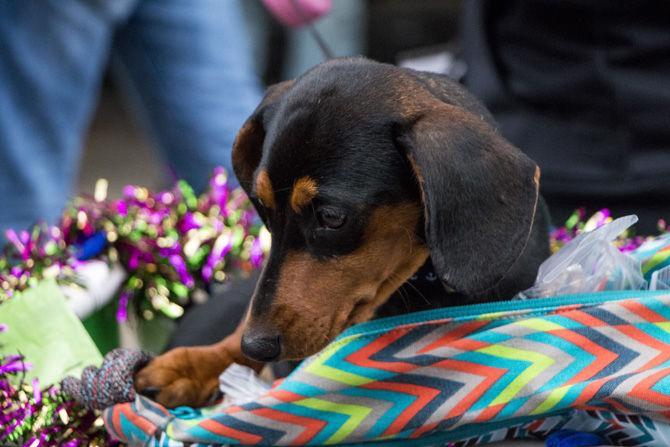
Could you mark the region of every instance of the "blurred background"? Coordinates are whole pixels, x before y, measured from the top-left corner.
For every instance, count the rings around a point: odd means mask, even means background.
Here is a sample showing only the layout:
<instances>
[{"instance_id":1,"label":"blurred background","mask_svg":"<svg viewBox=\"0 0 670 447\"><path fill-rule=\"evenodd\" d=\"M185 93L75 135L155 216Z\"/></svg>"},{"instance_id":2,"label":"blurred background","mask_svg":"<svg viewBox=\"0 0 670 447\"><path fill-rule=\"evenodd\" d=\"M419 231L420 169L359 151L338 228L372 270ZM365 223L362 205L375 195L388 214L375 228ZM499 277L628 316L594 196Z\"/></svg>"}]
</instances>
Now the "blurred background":
<instances>
[{"instance_id":1,"label":"blurred background","mask_svg":"<svg viewBox=\"0 0 670 447\"><path fill-rule=\"evenodd\" d=\"M54 221L71 195L92 191L97 178L109 178L112 198L129 182L156 189L182 177L201 190L208 172L217 164L230 168L230 148L237 130L261 98L264 86L297 76L326 58L316 39L322 39L333 56L363 55L379 61L442 73L464 84L492 110L502 134L532 157L542 168L542 190L558 225L577 207L611 208L615 215L635 212L641 217L640 232L655 232L658 219L667 217L670 186L670 50L669 3L654 0L611 2L602 0L560 1L555 0L490 2L482 0L280 0L121 1L32 0L2 2L0 17L0 169L0 195L7 205L0 212L0 229L25 228L37 220Z\"/></svg>"}]
</instances>

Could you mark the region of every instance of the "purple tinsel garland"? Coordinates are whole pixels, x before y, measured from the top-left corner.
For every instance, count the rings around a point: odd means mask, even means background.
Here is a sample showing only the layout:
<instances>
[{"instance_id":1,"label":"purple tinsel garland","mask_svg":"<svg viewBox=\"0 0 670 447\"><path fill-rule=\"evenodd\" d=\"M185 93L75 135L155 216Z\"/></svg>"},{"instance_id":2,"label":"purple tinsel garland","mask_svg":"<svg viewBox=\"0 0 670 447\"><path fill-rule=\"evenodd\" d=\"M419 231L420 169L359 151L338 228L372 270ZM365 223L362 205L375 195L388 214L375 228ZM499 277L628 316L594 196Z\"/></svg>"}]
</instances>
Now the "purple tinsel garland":
<instances>
[{"instance_id":1,"label":"purple tinsel garland","mask_svg":"<svg viewBox=\"0 0 670 447\"><path fill-rule=\"evenodd\" d=\"M38 447L56 447L113 446L119 444L107 435L97 415L93 412L83 407L62 392L59 386L41 387L37 378L28 383L23 380L23 374L30 369L31 365L23 360L21 355L0 356L0 445L7 446ZM7 330L7 326L0 324L0 333Z\"/></svg>"},{"instance_id":2,"label":"purple tinsel garland","mask_svg":"<svg viewBox=\"0 0 670 447\"><path fill-rule=\"evenodd\" d=\"M180 317L196 291L207 288L214 281L225 281L231 276L260 268L269 246L269 233L262 227L250 202L242 190L229 188L226 173L218 167L211 178L208 191L198 197L186 182L180 181L170 190L152 193L141 187L126 186L120 200L107 200L105 187L97 187L94 197L78 197L65 212L59 225L54 227L37 226L31 231L7 231L9 243L0 257L0 302L46 278L55 278L61 281L75 281L78 267L90 259L101 259L111 262L120 262L128 273L128 277L119 294L117 317L120 322L126 320L131 302L139 310L142 317L151 318L157 313L173 318Z\"/></svg>"}]
</instances>

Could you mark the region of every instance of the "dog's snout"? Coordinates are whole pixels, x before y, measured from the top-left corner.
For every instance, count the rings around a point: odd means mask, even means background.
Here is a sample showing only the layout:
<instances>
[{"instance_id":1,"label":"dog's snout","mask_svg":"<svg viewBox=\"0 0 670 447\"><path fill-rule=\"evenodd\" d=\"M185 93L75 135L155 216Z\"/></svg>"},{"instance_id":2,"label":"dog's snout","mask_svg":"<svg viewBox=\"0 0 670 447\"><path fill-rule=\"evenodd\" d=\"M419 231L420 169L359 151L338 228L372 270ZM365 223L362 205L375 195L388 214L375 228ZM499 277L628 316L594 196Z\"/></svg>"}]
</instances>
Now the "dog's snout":
<instances>
[{"instance_id":1,"label":"dog's snout","mask_svg":"<svg viewBox=\"0 0 670 447\"><path fill-rule=\"evenodd\" d=\"M251 359L264 362L268 362L276 360L280 357L282 348L281 343L281 337L279 333L275 331L264 329L259 330L249 330L242 336L241 346L243 354Z\"/></svg>"}]
</instances>

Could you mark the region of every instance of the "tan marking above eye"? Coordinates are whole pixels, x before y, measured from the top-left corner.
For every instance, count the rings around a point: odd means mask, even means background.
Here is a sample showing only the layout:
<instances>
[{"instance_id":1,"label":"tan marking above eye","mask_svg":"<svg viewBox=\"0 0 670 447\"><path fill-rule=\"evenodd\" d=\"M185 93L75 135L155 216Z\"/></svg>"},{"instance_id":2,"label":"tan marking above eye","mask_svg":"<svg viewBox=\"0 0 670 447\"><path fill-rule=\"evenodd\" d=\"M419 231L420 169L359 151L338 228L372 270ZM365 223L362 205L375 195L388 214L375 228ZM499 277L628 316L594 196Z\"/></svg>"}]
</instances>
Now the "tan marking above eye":
<instances>
[{"instance_id":1,"label":"tan marking above eye","mask_svg":"<svg viewBox=\"0 0 670 447\"><path fill-rule=\"evenodd\" d=\"M266 170L263 169L259 171L256 178L255 187L255 192L258 197L263 205L268 208L273 209L275 208L275 198L271 180Z\"/></svg>"},{"instance_id":2,"label":"tan marking above eye","mask_svg":"<svg viewBox=\"0 0 670 447\"><path fill-rule=\"evenodd\" d=\"M291 207L296 213L300 214L302 208L312 200L316 196L318 189L316 181L308 176L305 176L298 179L294 184L290 201Z\"/></svg>"}]
</instances>

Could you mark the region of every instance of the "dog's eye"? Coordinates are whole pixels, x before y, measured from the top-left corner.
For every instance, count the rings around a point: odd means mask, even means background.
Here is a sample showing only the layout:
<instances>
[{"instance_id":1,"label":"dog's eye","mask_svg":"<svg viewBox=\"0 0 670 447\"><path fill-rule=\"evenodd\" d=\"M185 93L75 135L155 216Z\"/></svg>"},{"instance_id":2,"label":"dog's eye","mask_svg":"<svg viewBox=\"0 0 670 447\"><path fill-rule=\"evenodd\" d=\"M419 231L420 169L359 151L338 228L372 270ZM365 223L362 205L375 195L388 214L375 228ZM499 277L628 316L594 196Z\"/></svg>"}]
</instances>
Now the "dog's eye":
<instances>
[{"instance_id":1,"label":"dog's eye","mask_svg":"<svg viewBox=\"0 0 670 447\"><path fill-rule=\"evenodd\" d=\"M319 225L324 228L333 229L337 229L341 228L344 224L346 220L346 215L339 211L328 207L324 207L317 210L317 217Z\"/></svg>"}]
</instances>

